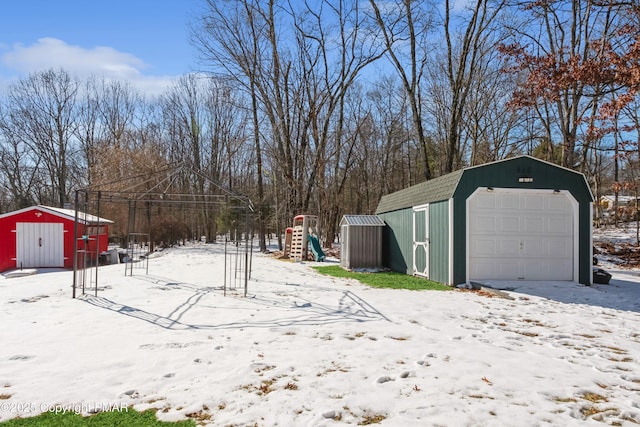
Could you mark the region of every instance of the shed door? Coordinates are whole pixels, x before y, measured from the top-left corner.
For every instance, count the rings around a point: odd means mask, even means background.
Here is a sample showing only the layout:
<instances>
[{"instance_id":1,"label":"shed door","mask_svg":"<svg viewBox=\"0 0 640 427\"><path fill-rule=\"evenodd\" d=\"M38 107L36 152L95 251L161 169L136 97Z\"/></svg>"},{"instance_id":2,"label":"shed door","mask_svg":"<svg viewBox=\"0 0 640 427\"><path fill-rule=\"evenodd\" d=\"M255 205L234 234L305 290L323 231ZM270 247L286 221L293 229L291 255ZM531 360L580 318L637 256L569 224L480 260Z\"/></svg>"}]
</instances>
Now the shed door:
<instances>
[{"instance_id":1,"label":"shed door","mask_svg":"<svg viewBox=\"0 0 640 427\"><path fill-rule=\"evenodd\" d=\"M494 189L483 188L476 191L469 199L467 205L468 253L468 279L523 280L574 280L577 276L577 203L568 192L548 190Z\"/></svg>"},{"instance_id":2,"label":"shed door","mask_svg":"<svg viewBox=\"0 0 640 427\"><path fill-rule=\"evenodd\" d=\"M413 274L426 277L429 277L429 224L428 205L413 207Z\"/></svg>"},{"instance_id":3,"label":"shed door","mask_svg":"<svg viewBox=\"0 0 640 427\"><path fill-rule=\"evenodd\" d=\"M344 224L341 227L342 250L340 256L340 263L341 267L346 268L350 268L350 246L349 229L348 225Z\"/></svg>"},{"instance_id":4,"label":"shed door","mask_svg":"<svg viewBox=\"0 0 640 427\"><path fill-rule=\"evenodd\" d=\"M16 268L24 267L26 268L33 267L64 267L64 244L63 237L64 231L62 223L16 223Z\"/></svg>"}]
</instances>

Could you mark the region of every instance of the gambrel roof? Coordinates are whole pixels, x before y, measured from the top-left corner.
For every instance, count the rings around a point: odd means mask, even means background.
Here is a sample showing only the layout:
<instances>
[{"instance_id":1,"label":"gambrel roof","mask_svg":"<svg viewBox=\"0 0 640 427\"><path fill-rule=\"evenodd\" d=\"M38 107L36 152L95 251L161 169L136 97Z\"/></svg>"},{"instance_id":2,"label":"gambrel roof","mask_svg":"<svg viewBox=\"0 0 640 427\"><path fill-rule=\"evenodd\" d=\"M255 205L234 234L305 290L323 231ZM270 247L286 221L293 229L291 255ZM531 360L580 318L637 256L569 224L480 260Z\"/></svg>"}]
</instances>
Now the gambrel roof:
<instances>
[{"instance_id":1,"label":"gambrel roof","mask_svg":"<svg viewBox=\"0 0 640 427\"><path fill-rule=\"evenodd\" d=\"M491 186L500 181L508 182L507 187L518 188L527 188L536 187L540 184L548 188L554 188L558 180L579 182L579 186L585 188L592 200L594 200L583 174L527 155L523 155L480 165L469 167L447 174L393 193L382 196L375 213L377 214L399 210L430 203L451 199L461 186L467 189L485 185ZM531 181L518 181L527 176ZM536 181L534 184L532 175L536 175Z\"/></svg>"},{"instance_id":2,"label":"gambrel roof","mask_svg":"<svg viewBox=\"0 0 640 427\"><path fill-rule=\"evenodd\" d=\"M423 182L393 193L382 196L375 213L382 213L411 207L419 205L448 199L452 197L464 170L459 170L452 173L427 181Z\"/></svg>"}]
</instances>

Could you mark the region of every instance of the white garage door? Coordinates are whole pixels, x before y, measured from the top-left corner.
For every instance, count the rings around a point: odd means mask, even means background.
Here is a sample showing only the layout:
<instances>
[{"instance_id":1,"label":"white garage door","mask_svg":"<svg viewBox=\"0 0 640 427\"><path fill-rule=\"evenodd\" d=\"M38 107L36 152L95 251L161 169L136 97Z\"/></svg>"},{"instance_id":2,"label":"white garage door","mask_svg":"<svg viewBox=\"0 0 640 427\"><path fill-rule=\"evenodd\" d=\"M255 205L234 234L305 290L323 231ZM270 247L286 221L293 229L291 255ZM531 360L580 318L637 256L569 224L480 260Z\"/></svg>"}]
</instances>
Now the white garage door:
<instances>
[{"instance_id":1,"label":"white garage door","mask_svg":"<svg viewBox=\"0 0 640 427\"><path fill-rule=\"evenodd\" d=\"M63 239L64 231L62 223L16 223L16 268L22 267L26 268L35 267L64 267L64 244Z\"/></svg>"},{"instance_id":2,"label":"white garage door","mask_svg":"<svg viewBox=\"0 0 640 427\"><path fill-rule=\"evenodd\" d=\"M470 196L467 204L468 242L468 280L574 280L574 272L577 265L575 244L577 204L569 193L546 190L497 189L480 189Z\"/></svg>"}]
</instances>

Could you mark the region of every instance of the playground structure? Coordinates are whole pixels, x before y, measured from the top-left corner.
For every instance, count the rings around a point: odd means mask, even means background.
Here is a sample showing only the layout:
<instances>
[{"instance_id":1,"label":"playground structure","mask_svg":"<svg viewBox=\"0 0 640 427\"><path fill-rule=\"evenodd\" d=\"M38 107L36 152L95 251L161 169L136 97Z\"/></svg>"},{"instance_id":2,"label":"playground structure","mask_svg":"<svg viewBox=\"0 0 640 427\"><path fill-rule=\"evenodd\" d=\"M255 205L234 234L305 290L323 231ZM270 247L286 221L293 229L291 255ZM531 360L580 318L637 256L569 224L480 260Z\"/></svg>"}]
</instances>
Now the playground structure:
<instances>
[{"instance_id":1,"label":"playground structure","mask_svg":"<svg viewBox=\"0 0 640 427\"><path fill-rule=\"evenodd\" d=\"M288 256L294 259L294 261L299 261L308 260L309 247L314 261L323 261L326 257L322 249L319 238L318 225L318 217L311 215L299 215L294 218L293 227L287 228L285 238L285 257Z\"/></svg>"}]
</instances>

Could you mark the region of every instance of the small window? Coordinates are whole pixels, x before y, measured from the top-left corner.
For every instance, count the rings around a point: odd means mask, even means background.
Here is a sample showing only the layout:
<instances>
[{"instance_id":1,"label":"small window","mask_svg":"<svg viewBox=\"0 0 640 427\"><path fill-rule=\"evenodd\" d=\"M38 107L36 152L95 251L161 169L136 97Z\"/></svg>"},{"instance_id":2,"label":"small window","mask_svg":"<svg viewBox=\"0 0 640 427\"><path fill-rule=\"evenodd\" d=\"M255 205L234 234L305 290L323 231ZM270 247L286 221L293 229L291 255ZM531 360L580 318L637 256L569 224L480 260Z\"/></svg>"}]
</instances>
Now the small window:
<instances>
[{"instance_id":1,"label":"small window","mask_svg":"<svg viewBox=\"0 0 640 427\"><path fill-rule=\"evenodd\" d=\"M105 227L103 226L95 227L97 226L91 226L87 227L87 234L90 235L96 235L101 234L99 235L105 234Z\"/></svg>"}]
</instances>

